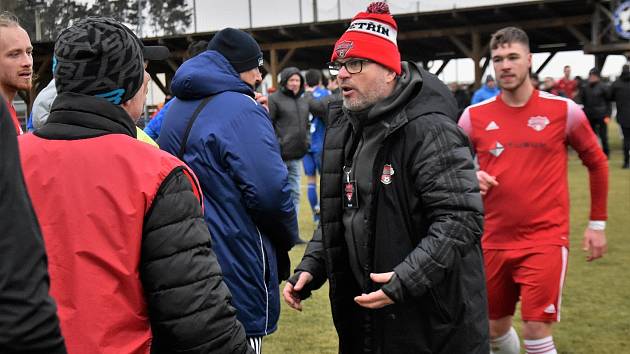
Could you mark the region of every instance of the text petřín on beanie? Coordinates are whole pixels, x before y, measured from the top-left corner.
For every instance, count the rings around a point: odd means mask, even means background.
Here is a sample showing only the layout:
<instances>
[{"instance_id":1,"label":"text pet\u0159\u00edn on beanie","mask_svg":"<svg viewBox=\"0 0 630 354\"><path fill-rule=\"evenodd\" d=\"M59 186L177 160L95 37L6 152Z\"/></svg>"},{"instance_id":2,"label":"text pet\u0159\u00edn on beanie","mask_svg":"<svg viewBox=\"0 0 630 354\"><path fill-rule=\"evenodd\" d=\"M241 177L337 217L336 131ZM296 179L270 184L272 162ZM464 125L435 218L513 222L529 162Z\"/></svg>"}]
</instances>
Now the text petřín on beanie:
<instances>
[{"instance_id":1,"label":"text pet\u0159\u00edn on beanie","mask_svg":"<svg viewBox=\"0 0 630 354\"><path fill-rule=\"evenodd\" d=\"M208 50L215 50L224 56L239 74L263 65L263 55L259 45L251 35L241 30L232 28L226 28L216 33L208 45Z\"/></svg>"},{"instance_id":2,"label":"text pet\u0159\u00edn on beanie","mask_svg":"<svg viewBox=\"0 0 630 354\"><path fill-rule=\"evenodd\" d=\"M369 5L366 12L360 12L353 18L349 27L336 43L331 57L331 61L335 61L339 58L364 58L380 64L392 70L400 76L401 70L400 54L397 45L397 25L389 10L387 3L383 2L374 2Z\"/></svg>"},{"instance_id":3,"label":"text pet\u0159\u00edn on beanie","mask_svg":"<svg viewBox=\"0 0 630 354\"><path fill-rule=\"evenodd\" d=\"M54 52L57 63L54 72L58 93L71 92L102 97L115 104L121 104L132 98L142 86L144 77L144 61L141 43L137 37L127 28L122 24L114 19L101 17L88 17L63 30L56 40Z\"/></svg>"}]
</instances>

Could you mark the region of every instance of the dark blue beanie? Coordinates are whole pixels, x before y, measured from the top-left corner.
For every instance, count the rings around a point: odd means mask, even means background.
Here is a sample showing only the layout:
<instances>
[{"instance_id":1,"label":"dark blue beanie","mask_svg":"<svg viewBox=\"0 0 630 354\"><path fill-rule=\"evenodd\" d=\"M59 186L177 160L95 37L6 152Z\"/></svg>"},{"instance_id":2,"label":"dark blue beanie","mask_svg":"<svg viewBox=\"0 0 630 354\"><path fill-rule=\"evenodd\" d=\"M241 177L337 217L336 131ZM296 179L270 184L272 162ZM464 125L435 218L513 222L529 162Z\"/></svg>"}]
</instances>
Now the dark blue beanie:
<instances>
[{"instance_id":1,"label":"dark blue beanie","mask_svg":"<svg viewBox=\"0 0 630 354\"><path fill-rule=\"evenodd\" d=\"M263 56L259 45L251 35L241 30L232 28L226 28L216 33L208 45L208 50L215 50L224 56L230 63L239 74L263 65Z\"/></svg>"}]
</instances>

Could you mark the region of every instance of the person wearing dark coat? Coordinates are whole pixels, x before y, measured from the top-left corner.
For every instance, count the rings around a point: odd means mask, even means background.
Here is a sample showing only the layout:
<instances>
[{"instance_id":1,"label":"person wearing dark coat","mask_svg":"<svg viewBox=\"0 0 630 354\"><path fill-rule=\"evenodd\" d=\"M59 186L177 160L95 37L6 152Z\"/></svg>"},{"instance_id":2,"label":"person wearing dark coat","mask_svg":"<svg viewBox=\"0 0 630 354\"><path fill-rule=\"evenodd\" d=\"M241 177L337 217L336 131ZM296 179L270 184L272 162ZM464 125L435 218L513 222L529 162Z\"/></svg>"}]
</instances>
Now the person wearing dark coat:
<instances>
[{"instance_id":1,"label":"person wearing dark coat","mask_svg":"<svg viewBox=\"0 0 630 354\"><path fill-rule=\"evenodd\" d=\"M582 85L578 94L578 100L583 105L583 109L593 130L599 139L604 153L609 157L608 124L611 114L611 106L609 100L609 88L601 81L600 72L595 67L589 71L587 82Z\"/></svg>"},{"instance_id":2,"label":"person wearing dark coat","mask_svg":"<svg viewBox=\"0 0 630 354\"><path fill-rule=\"evenodd\" d=\"M281 150L282 158L286 165L289 173L289 185L291 189L292 198L297 212L299 209L300 199L302 159L310 149L310 134L309 105L303 97L305 80L297 67L287 67L281 71L280 89L268 97L269 113ZM304 243L299 237L295 242Z\"/></svg>"},{"instance_id":3,"label":"person wearing dark coat","mask_svg":"<svg viewBox=\"0 0 630 354\"><path fill-rule=\"evenodd\" d=\"M457 104L458 110L458 116L461 116L461 114L470 104L470 98L466 90L460 87L457 82L452 82L449 84L449 88L455 99Z\"/></svg>"},{"instance_id":4,"label":"person wearing dark coat","mask_svg":"<svg viewBox=\"0 0 630 354\"><path fill-rule=\"evenodd\" d=\"M201 194L196 177L182 161L137 139L134 121L142 115L149 77L145 70L140 40L122 24L110 18L88 17L61 32L55 44L56 69L54 73L58 95L53 104L47 123L32 134L22 135L19 140L21 160L25 181L41 226L49 262L51 294L58 304L61 327L69 354L96 353L106 354L211 353L251 353L243 327L237 320L230 293L224 282L208 230L203 219Z\"/></svg>"},{"instance_id":5,"label":"person wearing dark coat","mask_svg":"<svg viewBox=\"0 0 630 354\"><path fill-rule=\"evenodd\" d=\"M626 64L622 68L621 76L612 84L610 94L611 100L615 101L617 110L616 119L622 131L623 137L623 163L622 168L626 169L630 168L630 66Z\"/></svg>"},{"instance_id":6,"label":"person wearing dark coat","mask_svg":"<svg viewBox=\"0 0 630 354\"><path fill-rule=\"evenodd\" d=\"M66 350L60 330L55 303L49 294L50 282L47 267L47 260L40 228L24 183L20 162L15 128L11 117L5 105L4 100L0 99L0 265L0 353L49 354L65 354Z\"/></svg>"},{"instance_id":7,"label":"person wearing dark coat","mask_svg":"<svg viewBox=\"0 0 630 354\"><path fill-rule=\"evenodd\" d=\"M329 281L332 316L339 338L339 352L344 354L373 353L385 354L438 353L489 353L489 340L485 281L480 241L482 230L483 209L469 139L456 125L457 111L456 102L446 86L436 77L413 63L401 62L395 39L396 25L385 3L372 3L367 10L354 17L349 28L335 45L329 67L337 74L343 97L342 102L331 103L324 146L320 226L309 243L302 260L282 292L289 307L300 310L311 291Z\"/></svg>"}]
</instances>

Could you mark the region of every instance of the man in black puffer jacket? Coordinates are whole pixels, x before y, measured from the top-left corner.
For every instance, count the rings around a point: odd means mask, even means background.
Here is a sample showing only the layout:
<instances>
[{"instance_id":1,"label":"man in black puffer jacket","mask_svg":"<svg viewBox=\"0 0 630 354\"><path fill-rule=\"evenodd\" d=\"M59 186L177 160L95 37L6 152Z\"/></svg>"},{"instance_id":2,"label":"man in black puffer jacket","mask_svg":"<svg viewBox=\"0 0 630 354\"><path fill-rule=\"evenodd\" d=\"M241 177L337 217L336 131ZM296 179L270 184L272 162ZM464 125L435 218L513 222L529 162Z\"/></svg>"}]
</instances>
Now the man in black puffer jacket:
<instances>
[{"instance_id":1,"label":"man in black puffer jacket","mask_svg":"<svg viewBox=\"0 0 630 354\"><path fill-rule=\"evenodd\" d=\"M208 230L203 219L201 193L195 176L184 163L169 154L136 139L136 128L133 122L142 113L149 77L145 70L140 40L122 24L110 18L89 17L64 30L55 43L56 69L54 73L58 95L53 104L48 121L33 134L22 135L19 142L24 178L40 223L49 260L51 294L57 303L61 327L69 354L252 353L231 303L231 295L223 280Z\"/></svg>"},{"instance_id":2,"label":"man in black puffer jacket","mask_svg":"<svg viewBox=\"0 0 630 354\"><path fill-rule=\"evenodd\" d=\"M622 71L619 78L611 85L610 98L616 102L617 113L616 114L616 119L621 128L623 135L623 163L622 168L626 169L630 168L630 66L626 64L622 66Z\"/></svg>"},{"instance_id":3,"label":"man in black puffer jacket","mask_svg":"<svg viewBox=\"0 0 630 354\"><path fill-rule=\"evenodd\" d=\"M395 39L396 24L384 3L372 3L367 12L356 15L348 30L336 43L330 68L337 72L344 103L331 106L324 145L320 226L307 247L304 257L283 292L285 301L292 307L301 311L301 301L328 279L333 318L339 337L340 353L398 353L488 354L489 348L486 290L480 241L482 230L483 211L471 148L465 133L456 126L457 106L448 89L434 76L413 63L401 62Z\"/></svg>"},{"instance_id":4,"label":"man in black puffer jacket","mask_svg":"<svg viewBox=\"0 0 630 354\"><path fill-rule=\"evenodd\" d=\"M601 82L600 73L598 69L594 68L589 71L588 81L584 84L580 90L578 100L583 104L585 113L593 130L600 140L603 152L609 157L608 128L608 123L610 119L612 108L609 99L609 89L605 83Z\"/></svg>"},{"instance_id":5,"label":"man in black puffer jacket","mask_svg":"<svg viewBox=\"0 0 630 354\"><path fill-rule=\"evenodd\" d=\"M302 166L301 159L308 151L310 143L309 105L302 96L304 92L304 79L297 67L289 67L282 70L281 75L280 90L270 95L268 103L270 116L281 148L281 156L286 165L289 172L289 183L294 203L297 211L299 207L300 193L300 178Z\"/></svg>"}]
</instances>

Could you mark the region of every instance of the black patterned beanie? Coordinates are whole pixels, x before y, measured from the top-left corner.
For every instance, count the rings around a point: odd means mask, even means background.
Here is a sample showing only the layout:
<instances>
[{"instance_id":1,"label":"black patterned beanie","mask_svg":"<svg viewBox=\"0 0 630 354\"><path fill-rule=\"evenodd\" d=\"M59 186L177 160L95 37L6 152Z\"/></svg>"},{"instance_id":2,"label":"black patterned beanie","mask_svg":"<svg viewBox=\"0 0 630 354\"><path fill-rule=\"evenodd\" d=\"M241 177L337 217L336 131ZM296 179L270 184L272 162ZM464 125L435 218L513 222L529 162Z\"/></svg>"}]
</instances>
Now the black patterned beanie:
<instances>
[{"instance_id":1,"label":"black patterned beanie","mask_svg":"<svg viewBox=\"0 0 630 354\"><path fill-rule=\"evenodd\" d=\"M57 62L54 73L58 93L71 92L102 97L117 105L125 102L132 98L142 86L144 77L144 62L142 44L132 31L119 22L111 18L95 17L89 17L79 21L61 32L56 41L54 52Z\"/></svg>"}]
</instances>

